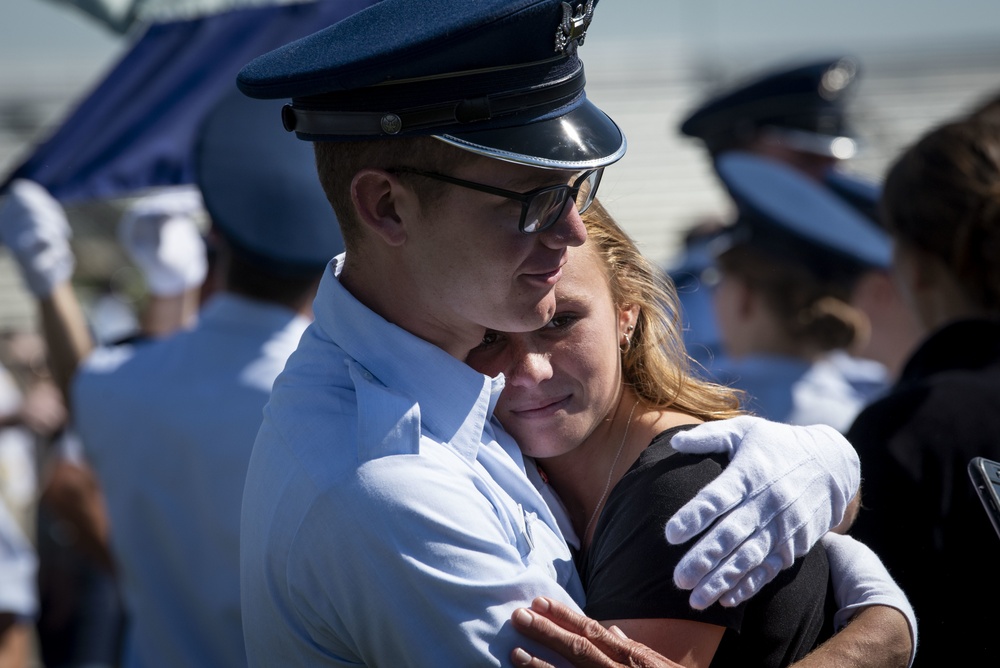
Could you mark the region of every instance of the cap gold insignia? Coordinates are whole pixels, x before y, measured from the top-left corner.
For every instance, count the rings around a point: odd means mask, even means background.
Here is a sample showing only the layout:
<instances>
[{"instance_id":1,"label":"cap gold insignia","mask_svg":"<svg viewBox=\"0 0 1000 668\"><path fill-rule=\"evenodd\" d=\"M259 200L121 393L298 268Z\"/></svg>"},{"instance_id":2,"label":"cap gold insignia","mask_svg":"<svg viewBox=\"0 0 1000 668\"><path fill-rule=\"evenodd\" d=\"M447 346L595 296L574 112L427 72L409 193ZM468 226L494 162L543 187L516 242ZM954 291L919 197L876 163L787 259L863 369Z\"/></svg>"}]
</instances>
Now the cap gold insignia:
<instances>
[{"instance_id":1,"label":"cap gold insignia","mask_svg":"<svg viewBox=\"0 0 1000 668\"><path fill-rule=\"evenodd\" d=\"M831 100L844 91L854 78L856 74L856 70L854 66L847 62L840 62L836 66L829 69L823 74L820 85L820 95L825 99Z\"/></svg>"},{"instance_id":2,"label":"cap gold insignia","mask_svg":"<svg viewBox=\"0 0 1000 668\"><path fill-rule=\"evenodd\" d=\"M592 21L594 0L587 0L586 4L577 4L575 11L569 2L562 2L563 17L555 36L555 53L565 53L571 56L579 46L583 45L587 29Z\"/></svg>"}]
</instances>

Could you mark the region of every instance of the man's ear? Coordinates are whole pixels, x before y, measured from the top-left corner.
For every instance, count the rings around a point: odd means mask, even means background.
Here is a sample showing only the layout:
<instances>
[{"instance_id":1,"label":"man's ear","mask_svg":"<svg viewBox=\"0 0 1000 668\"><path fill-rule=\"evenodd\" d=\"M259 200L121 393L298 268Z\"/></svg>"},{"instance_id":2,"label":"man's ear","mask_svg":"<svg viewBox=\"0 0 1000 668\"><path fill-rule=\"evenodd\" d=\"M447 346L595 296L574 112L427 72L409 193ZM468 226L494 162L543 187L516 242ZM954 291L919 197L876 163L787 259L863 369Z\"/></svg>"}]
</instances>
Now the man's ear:
<instances>
[{"instance_id":1,"label":"man's ear","mask_svg":"<svg viewBox=\"0 0 1000 668\"><path fill-rule=\"evenodd\" d=\"M360 221L363 225L390 246L400 246L406 241L406 211L416 203L415 193L400 182L398 178L383 169L365 168L356 173L351 184L351 193L353 202Z\"/></svg>"}]
</instances>

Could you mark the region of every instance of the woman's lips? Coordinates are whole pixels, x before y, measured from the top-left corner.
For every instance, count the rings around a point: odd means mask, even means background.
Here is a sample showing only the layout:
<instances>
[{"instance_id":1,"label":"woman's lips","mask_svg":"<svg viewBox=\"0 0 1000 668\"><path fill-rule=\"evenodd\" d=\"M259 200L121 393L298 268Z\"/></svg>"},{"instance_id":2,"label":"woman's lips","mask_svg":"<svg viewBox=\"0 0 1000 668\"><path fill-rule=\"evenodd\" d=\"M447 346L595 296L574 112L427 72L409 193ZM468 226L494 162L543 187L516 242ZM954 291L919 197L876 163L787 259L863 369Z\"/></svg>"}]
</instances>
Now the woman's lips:
<instances>
[{"instance_id":1,"label":"woman's lips","mask_svg":"<svg viewBox=\"0 0 1000 668\"><path fill-rule=\"evenodd\" d=\"M532 419L550 416L557 411L564 408L568 405L572 395L566 395L561 397L537 401L515 409L511 409L510 413L516 417L526 419Z\"/></svg>"}]
</instances>

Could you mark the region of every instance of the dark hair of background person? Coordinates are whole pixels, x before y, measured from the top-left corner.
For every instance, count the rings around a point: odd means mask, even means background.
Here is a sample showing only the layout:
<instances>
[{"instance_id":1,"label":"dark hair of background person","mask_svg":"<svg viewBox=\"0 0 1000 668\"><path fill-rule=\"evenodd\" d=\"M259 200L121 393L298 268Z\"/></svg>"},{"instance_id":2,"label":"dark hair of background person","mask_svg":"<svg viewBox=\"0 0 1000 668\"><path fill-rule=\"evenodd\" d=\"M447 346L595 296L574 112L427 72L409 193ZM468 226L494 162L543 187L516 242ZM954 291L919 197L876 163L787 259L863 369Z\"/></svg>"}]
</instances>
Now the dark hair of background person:
<instances>
[{"instance_id":1,"label":"dark hair of background person","mask_svg":"<svg viewBox=\"0 0 1000 668\"><path fill-rule=\"evenodd\" d=\"M885 181L881 206L881 218L898 243L908 244L940 260L953 275L965 292L985 313L1000 315L1000 114L977 116L946 124L927 134L891 166Z\"/></svg>"}]
</instances>

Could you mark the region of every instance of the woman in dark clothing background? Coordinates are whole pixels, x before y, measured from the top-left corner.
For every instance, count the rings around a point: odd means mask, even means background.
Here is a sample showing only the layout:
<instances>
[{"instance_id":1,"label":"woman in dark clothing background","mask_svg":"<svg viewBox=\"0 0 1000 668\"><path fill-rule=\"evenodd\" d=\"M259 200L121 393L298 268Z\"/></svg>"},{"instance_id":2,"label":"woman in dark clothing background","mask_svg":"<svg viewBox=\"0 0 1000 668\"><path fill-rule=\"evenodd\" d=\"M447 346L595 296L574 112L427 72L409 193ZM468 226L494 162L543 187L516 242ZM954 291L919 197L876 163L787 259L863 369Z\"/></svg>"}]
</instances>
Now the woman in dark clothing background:
<instances>
[{"instance_id":1,"label":"woman in dark clothing background","mask_svg":"<svg viewBox=\"0 0 1000 668\"><path fill-rule=\"evenodd\" d=\"M915 666L996 666L995 635L1000 629L1000 618L990 604L1000 599L1000 580L993 571L1000 562L1000 546L966 473L967 464L974 455L1000 460L1000 121L972 117L934 128L898 158L888 172L883 193L882 217L895 242L893 265L897 280L926 333L923 341L906 365L899 381L889 393L860 414L847 435L859 452L864 476L862 510L851 534L873 547L910 598L922 628Z\"/></svg>"}]
</instances>

